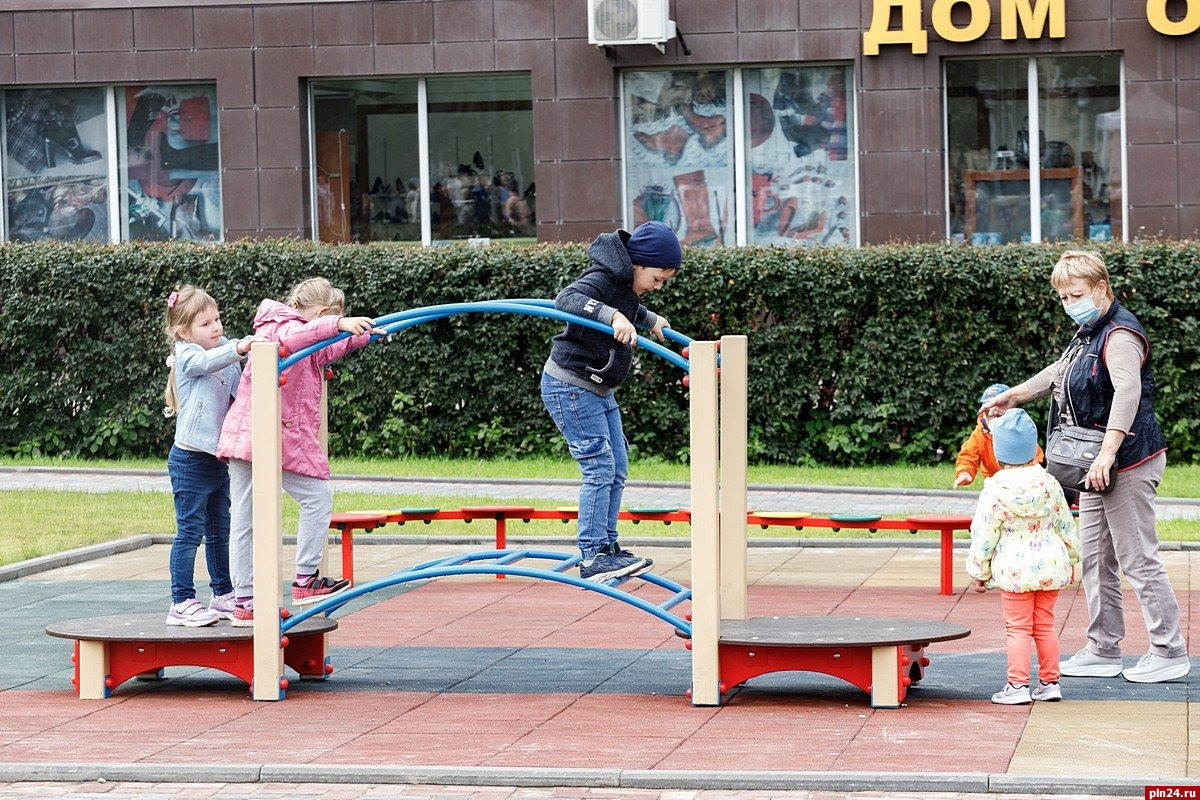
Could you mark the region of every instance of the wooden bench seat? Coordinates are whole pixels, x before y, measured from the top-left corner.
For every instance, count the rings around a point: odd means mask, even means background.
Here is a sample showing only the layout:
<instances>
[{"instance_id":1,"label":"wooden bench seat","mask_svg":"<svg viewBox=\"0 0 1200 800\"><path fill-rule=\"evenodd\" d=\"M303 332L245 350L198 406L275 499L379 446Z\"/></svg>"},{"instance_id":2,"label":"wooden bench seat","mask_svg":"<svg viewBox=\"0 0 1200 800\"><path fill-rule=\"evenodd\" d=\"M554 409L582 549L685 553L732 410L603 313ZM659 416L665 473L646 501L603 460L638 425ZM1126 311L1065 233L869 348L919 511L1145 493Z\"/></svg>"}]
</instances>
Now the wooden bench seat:
<instances>
[{"instance_id":1,"label":"wooden bench seat","mask_svg":"<svg viewBox=\"0 0 1200 800\"><path fill-rule=\"evenodd\" d=\"M751 678L772 672L795 670L818 672L841 678L869 693L873 708L897 708L903 703L909 686L920 681L929 662L923 651L931 642L959 639L970 635L970 629L958 624L936 621L908 619L836 616L815 617L768 617L721 621L718 648L722 693Z\"/></svg>"},{"instance_id":2,"label":"wooden bench seat","mask_svg":"<svg viewBox=\"0 0 1200 800\"><path fill-rule=\"evenodd\" d=\"M75 640L73 686L80 699L101 699L109 697L112 690L131 678L161 678L166 666L192 666L218 669L252 684L254 676L253 627L233 627L227 620L207 627L190 628L165 625L165 614L139 614L76 619L48 625L45 630L51 636ZM299 673L301 678L323 680L333 671L328 659L327 634L338 627L337 621L326 617L315 617L304 621L283 636L284 663Z\"/></svg>"}]
</instances>

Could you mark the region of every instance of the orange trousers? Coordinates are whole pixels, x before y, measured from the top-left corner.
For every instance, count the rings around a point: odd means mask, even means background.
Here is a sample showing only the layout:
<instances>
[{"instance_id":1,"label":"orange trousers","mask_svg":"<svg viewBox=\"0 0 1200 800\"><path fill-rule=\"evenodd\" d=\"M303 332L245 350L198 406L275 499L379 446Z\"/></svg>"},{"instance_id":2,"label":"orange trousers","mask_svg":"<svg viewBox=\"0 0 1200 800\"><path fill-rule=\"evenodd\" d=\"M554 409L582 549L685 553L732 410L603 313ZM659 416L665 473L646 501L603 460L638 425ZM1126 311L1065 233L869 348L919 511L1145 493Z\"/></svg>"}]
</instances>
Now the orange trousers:
<instances>
[{"instance_id":1,"label":"orange trousers","mask_svg":"<svg viewBox=\"0 0 1200 800\"><path fill-rule=\"evenodd\" d=\"M1038 678L1047 683L1059 681L1060 675L1059 659L1060 647L1055 625L1054 610L1059 590L1041 590L1018 593L1001 590L1002 607L1006 631L1007 671L1008 682L1017 686L1030 684L1031 652L1035 644L1038 660Z\"/></svg>"}]
</instances>

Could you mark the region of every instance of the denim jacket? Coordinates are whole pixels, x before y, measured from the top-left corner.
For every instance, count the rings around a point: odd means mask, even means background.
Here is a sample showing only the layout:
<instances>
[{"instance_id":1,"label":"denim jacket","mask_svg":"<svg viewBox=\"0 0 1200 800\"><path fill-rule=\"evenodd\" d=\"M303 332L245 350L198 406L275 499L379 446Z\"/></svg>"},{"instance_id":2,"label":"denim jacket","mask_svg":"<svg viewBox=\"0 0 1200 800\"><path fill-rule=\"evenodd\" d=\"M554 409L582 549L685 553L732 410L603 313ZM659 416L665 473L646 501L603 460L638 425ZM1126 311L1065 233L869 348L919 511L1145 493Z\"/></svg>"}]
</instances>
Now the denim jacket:
<instances>
[{"instance_id":1,"label":"denim jacket","mask_svg":"<svg viewBox=\"0 0 1200 800\"><path fill-rule=\"evenodd\" d=\"M175 362L176 391L179 407L176 423L175 444L181 448L215 454L221 427L238 388L243 357L237 354L235 342L222 338L220 345L208 350L192 342L176 341L174 354Z\"/></svg>"}]
</instances>

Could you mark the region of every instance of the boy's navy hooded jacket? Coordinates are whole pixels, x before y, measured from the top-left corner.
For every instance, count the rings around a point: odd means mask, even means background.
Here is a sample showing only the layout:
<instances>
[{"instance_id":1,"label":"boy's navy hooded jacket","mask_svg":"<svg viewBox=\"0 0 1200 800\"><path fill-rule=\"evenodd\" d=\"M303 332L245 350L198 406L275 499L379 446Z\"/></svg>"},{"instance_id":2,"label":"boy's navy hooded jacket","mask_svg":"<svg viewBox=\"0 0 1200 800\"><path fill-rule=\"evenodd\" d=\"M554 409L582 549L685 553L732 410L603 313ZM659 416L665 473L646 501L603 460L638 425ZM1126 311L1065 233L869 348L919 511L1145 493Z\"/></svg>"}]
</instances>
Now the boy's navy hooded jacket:
<instances>
[{"instance_id":1,"label":"boy's navy hooded jacket","mask_svg":"<svg viewBox=\"0 0 1200 800\"><path fill-rule=\"evenodd\" d=\"M619 311L638 329L651 329L659 318L644 307L632 289L633 268L625 244L631 235L622 229L612 233L600 234L589 247L588 254L594 263L579 278L556 296L555 305L559 310L611 325L615 313ZM631 365L633 346L616 341L612 334L569 322L564 331L555 337L545 372L555 378L605 396L623 382Z\"/></svg>"}]
</instances>

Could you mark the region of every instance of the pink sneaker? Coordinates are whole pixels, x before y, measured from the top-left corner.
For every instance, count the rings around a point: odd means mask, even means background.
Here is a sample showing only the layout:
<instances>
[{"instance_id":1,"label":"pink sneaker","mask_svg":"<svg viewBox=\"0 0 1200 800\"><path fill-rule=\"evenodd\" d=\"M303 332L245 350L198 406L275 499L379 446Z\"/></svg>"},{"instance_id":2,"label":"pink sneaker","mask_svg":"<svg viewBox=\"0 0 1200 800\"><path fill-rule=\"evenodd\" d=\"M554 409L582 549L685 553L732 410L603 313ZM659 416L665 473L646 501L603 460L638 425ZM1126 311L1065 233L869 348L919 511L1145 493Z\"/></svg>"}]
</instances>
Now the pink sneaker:
<instances>
[{"instance_id":1,"label":"pink sneaker","mask_svg":"<svg viewBox=\"0 0 1200 800\"><path fill-rule=\"evenodd\" d=\"M245 604L235 604L231 625L234 627L253 627L254 614L253 611L253 598Z\"/></svg>"},{"instance_id":2,"label":"pink sneaker","mask_svg":"<svg viewBox=\"0 0 1200 800\"><path fill-rule=\"evenodd\" d=\"M210 604L207 608L221 619L230 620L234 619L235 599L235 594L232 592L226 594L212 597Z\"/></svg>"},{"instance_id":3,"label":"pink sneaker","mask_svg":"<svg viewBox=\"0 0 1200 800\"><path fill-rule=\"evenodd\" d=\"M345 579L337 580L331 580L321 576L317 572L307 586L302 586L294 582L292 586L292 599L294 605L300 606L314 603L333 595L337 594L350 588L351 582Z\"/></svg>"},{"instance_id":4,"label":"pink sneaker","mask_svg":"<svg viewBox=\"0 0 1200 800\"><path fill-rule=\"evenodd\" d=\"M210 611L194 598L190 598L177 604L172 604L165 622L169 626L202 627L216 624L220 619L218 615Z\"/></svg>"}]
</instances>

